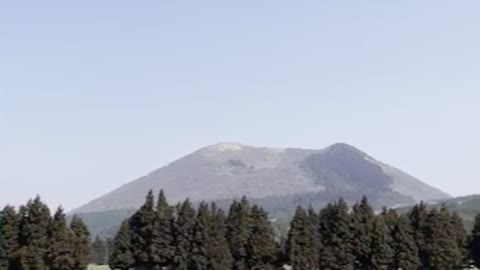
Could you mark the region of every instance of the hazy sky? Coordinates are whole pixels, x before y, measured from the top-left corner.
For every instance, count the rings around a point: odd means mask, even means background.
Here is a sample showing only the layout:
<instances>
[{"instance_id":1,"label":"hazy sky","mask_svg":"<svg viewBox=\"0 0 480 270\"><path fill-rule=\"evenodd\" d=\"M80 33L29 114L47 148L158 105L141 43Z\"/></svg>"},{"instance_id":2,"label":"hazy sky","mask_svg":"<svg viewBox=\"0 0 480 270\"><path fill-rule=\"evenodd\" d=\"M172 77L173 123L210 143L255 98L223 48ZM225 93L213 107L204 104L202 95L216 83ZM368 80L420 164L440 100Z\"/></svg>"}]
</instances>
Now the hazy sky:
<instances>
[{"instance_id":1,"label":"hazy sky","mask_svg":"<svg viewBox=\"0 0 480 270\"><path fill-rule=\"evenodd\" d=\"M223 141L235 141L259 146L321 148L338 141L353 144L378 159L398 167L453 195L480 193L480 122L480 1L379 1L281 1L277 0L207 1L123 1L116 0L47 1L0 1L0 205L7 203L19 204L38 193L53 207L61 203L68 209L78 206L116 187L201 147Z\"/></svg>"}]
</instances>

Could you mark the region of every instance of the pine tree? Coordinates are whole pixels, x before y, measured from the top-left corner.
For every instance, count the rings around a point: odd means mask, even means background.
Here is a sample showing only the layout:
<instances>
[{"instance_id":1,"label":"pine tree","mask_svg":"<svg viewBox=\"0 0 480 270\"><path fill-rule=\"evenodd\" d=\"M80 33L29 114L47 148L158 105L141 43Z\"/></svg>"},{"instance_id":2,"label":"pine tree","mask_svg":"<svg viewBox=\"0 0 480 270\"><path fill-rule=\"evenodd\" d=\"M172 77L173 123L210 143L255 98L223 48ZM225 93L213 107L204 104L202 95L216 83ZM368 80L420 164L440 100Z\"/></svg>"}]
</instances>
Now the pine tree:
<instances>
[{"instance_id":1,"label":"pine tree","mask_svg":"<svg viewBox=\"0 0 480 270\"><path fill-rule=\"evenodd\" d=\"M210 230L209 243L207 252L208 256L209 264L209 269L214 270L228 270L232 269L232 265L233 263L232 258L226 237L226 224L225 226L226 219L225 214L222 209L218 209L214 202L212 203L210 209L211 215Z\"/></svg>"},{"instance_id":2,"label":"pine tree","mask_svg":"<svg viewBox=\"0 0 480 270\"><path fill-rule=\"evenodd\" d=\"M315 228L311 221L311 220L307 213L302 207L298 207L290 224L290 228L286 245L286 253L290 264L293 270L306 270L315 269L319 266L316 260L315 250L313 250L315 239L312 238L312 232Z\"/></svg>"},{"instance_id":3,"label":"pine tree","mask_svg":"<svg viewBox=\"0 0 480 270\"><path fill-rule=\"evenodd\" d=\"M113 241L113 244L111 250L111 254L109 258L109 265L111 269L116 270L127 270L134 266L135 262L132 250L131 243L131 235L130 222L127 220L122 223L122 224Z\"/></svg>"},{"instance_id":4,"label":"pine tree","mask_svg":"<svg viewBox=\"0 0 480 270\"><path fill-rule=\"evenodd\" d=\"M429 263L428 260L428 255L426 239L425 235L425 231L427 227L428 212L426 204L422 202L414 206L411 210L408 215L413 231L413 237L417 246L418 253L418 257L420 261L420 269L427 269Z\"/></svg>"},{"instance_id":5,"label":"pine tree","mask_svg":"<svg viewBox=\"0 0 480 270\"><path fill-rule=\"evenodd\" d=\"M175 249L174 245L173 230L174 219L172 206L170 208L162 189L159 194L159 195L154 218L153 223L153 229L151 239L146 239L149 246L149 255L151 264L158 270L173 264L173 260Z\"/></svg>"},{"instance_id":6,"label":"pine tree","mask_svg":"<svg viewBox=\"0 0 480 270\"><path fill-rule=\"evenodd\" d=\"M390 233L393 231L395 227L398 222L399 216L395 209L388 209L385 207L384 206L380 215L382 217L389 232Z\"/></svg>"},{"instance_id":7,"label":"pine tree","mask_svg":"<svg viewBox=\"0 0 480 270\"><path fill-rule=\"evenodd\" d=\"M480 268L480 214L477 214L475 220L474 226L472 231L471 234L468 246L469 250L469 255L473 262L473 264L476 268Z\"/></svg>"},{"instance_id":8,"label":"pine tree","mask_svg":"<svg viewBox=\"0 0 480 270\"><path fill-rule=\"evenodd\" d=\"M7 270L9 266L9 262L7 253L6 252L4 235L3 228L3 212L0 212L0 270Z\"/></svg>"},{"instance_id":9,"label":"pine tree","mask_svg":"<svg viewBox=\"0 0 480 270\"><path fill-rule=\"evenodd\" d=\"M10 269L21 270L28 270L29 268L27 262L28 229L28 209L25 205L21 205L18 212L16 225L14 224L17 233L16 240L15 248L13 251L12 258L11 262L9 266Z\"/></svg>"},{"instance_id":10,"label":"pine tree","mask_svg":"<svg viewBox=\"0 0 480 270\"><path fill-rule=\"evenodd\" d=\"M309 227L312 231L311 230L312 245L310 249L311 258L312 262L312 270L319 269L321 262L321 254L322 258L325 250L321 237L320 224L320 219L319 215L311 205L307 212L310 223Z\"/></svg>"},{"instance_id":11,"label":"pine tree","mask_svg":"<svg viewBox=\"0 0 480 270\"><path fill-rule=\"evenodd\" d=\"M3 235L0 230L0 269L1 270L7 270L9 265L8 258L5 251L4 246L4 240ZM1 230L2 225L0 223L0 228Z\"/></svg>"},{"instance_id":12,"label":"pine tree","mask_svg":"<svg viewBox=\"0 0 480 270\"><path fill-rule=\"evenodd\" d=\"M113 251L114 240L115 239L111 237L107 237L105 241L106 246L107 250L107 254L106 258L107 256L106 262L108 265L108 261L111 256Z\"/></svg>"},{"instance_id":13,"label":"pine tree","mask_svg":"<svg viewBox=\"0 0 480 270\"><path fill-rule=\"evenodd\" d=\"M415 270L419 269L420 265L420 260L418 256L418 250L417 246L413 237L413 229L411 225L410 221L407 216L400 216L397 220L393 226L391 230L391 247L393 252L392 265L392 269Z\"/></svg>"},{"instance_id":14,"label":"pine tree","mask_svg":"<svg viewBox=\"0 0 480 270\"><path fill-rule=\"evenodd\" d=\"M13 265L14 257L16 251L18 247L18 233L19 235L18 226L18 217L14 207L7 206L1 211L0 218L0 238L1 236L0 244L0 248L2 253L1 257L2 257L1 267L4 269L11 269Z\"/></svg>"},{"instance_id":15,"label":"pine tree","mask_svg":"<svg viewBox=\"0 0 480 270\"><path fill-rule=\"evenodd\" d=\"M38 196L34 200L30 200L25 207L21 207L20 211L21 215L19 219L19 237L18 241L19 245L17 251L15 252L13 265L16 269L27 270L44 270L46 267L46 257L48 246L48 231L51 217L49 209L41 200Z\"/></svg>"},{"instance_id":16,"label":"pine tree","mask_svg":"<svg viewBox=\"0 0 480 270\"><path fill-rule=\"evenodd\" d=\"M458 247L461 253L461 258L462 256L461 262L458 263L461 269L464 269L467 264L468 266L468 237L464 225L462 218L459 216L457 212L453 212L450 217L450 220L451 224L457 244Z\"/></svg>"},{"instance_id":17,"label":"pine tree","mask_svg":"<svg viewBox=\"0 0 480 270\"><path fill-rule=\"evenodd\" d=\"M450 214L448 210L443 206L439 211L436 208L431 210L427 220L427 226L424 233L426 241L428 269L437 270L443 270L460 269L462 262L462 253L455 237L451 237L455 234L454 229L451 223Z\"/></svg>"},{"instance_id":18,"label":"pine tree","mask_svg":"<svg viewBox=\"0 0 480 270\"><path fill-rule=\"evenodd\" d=\"M157 241L157 236L153 234L156 232L155 228L157 216L155 209L155 200L152 189L150 190L146 198L145 202L135 214L130 219L130 227L132 232L131 245L136 266L153 267L155 259L151 258L151 257L156 251L152 244L152 241Z\"/></svg>"},{"instance_id":19,"label":"pine tree","mask_svg":"<svg viewBox=\"0 0 480 270\"><path fill-rule=\"evenodd\" d=\"M347 203L342 198L334 204L329 204L321 211L319 228L320 236L323 247L323 251L320 257L320 269L343 270L353 269L354 256L352 252L352 247L351 242L353 237L351 231L349 209Z\"/></svg>"},{"instance_id":20,"label":"pine tree","mask_svg":"<svg viewBox=\"0 0 480 270\"><path fill-rule=\"evenodd\" d=\"M190 258L192 250L192 246L194 230L195 222L196 211L192 206L189 200L187 198L181 205L178 209L178 216L174 224L175 251L174 260L174 268L178 270L188 270L190 263Z\"/></svg>"},{"instance_id":21,"label":"pine tree","mask_svg":"<svg viewBox=\"0 0 480 270\"><path fill-rule=\"evenodd\" d=\"M373 221L371 245L371 252L369 260L369 269L378 270L385 270L390 269L392 265L393 251L390 244L391 242L390 234L386 223L382 216L375 216Z\"/></svg>"},{"instance_id":22,"label":"pine tree","mask_svg":"<svg viewBox=\"0 0 480 270\"><path fill-rule=\"evenodd\" d=\"M103 265L107 264L108 258L108 252L107 247L105 241L104 241L97 235L92 245L92 249L93 261L96 265Z\"/></svg>"},{"instance_id":23,"label":"pine tree","mask_svg":"<svg viewBox=\"0 0 480 270\"><path fill-rule=\"evenodd\" d=\"M86 269L91 259L90 234L86 225L80 217L76 215L74 215L70 223L70 229L72 233L72 242L74 250L73 256L74 260L74 270L82 270Z\"/></svg>"},{"instance_id":24,"label":"pine tree","mask_svg":"<svg viewBox=\"0 0 480 270\"><path fill-rule=\"evenodd\" d=\"M240 202L233 202L230 208L227 220L227 238L229 241L230 250L233 258L234 263L233 268L235 270L248 270L248 256L247 252L248 242L250 238L251 231L250 227L251 221L250 222L251 214L251 208L247 199L244 196Z\"/></svg>"},{"instance_id":25,"label":"pine tree","mask_svg":"<svg viewBox=\"0 0 480 270\"><path fill-rule=\"evenodd\" d=\"M71 243L73 237L72 233L68 227L66 222L65 215L61 207L57 209L52 222L49 229L49 245L47 258L48 266L48 270L74 270L75 264L73 247Z\"/></svg>"},{"instance_id":26,"label":"pine tree","mask_svg":"<svg viewBox=\"0 0 480 270\"><path fill-rule=\"evenodd\" d=\"M204 270L209 269L209 256L208 252L209 246L210 236L211 230L210 232L211 224L210 225L211 218L211 214L208 206L204 201L199 206L194 227L193 234L192 248L191 263L190 270Z\"/></svg>"},{"instance_id":27,"label":"pine tree","mask_svg":"<svg viewBox=\"0 0 480 270\"><path fill-rule=\"evenodd\" d=\"M373 210L369 204L367 198L363 197L360 203L354 204L352 212L352 221L351 226L353 238L353 253L355 256L355 263L354 265L355 269L373 269L372 258L371 256L373 252L372 248L373 244L372 242L373 238L375 216Z\"/></svg>"},{"instance_id":28,"label":"pine tree","mask_svg":"<svg viewBox=\"0 0 480 270\"><path fill-rule=\"evenodd\" d=\"M248 268L252 270L272 269L275 258L275 237L273 229L268 218L268 215L260 206L254 205L251 210L251 231L247 246Z\"/></svg>"}]
</instances>

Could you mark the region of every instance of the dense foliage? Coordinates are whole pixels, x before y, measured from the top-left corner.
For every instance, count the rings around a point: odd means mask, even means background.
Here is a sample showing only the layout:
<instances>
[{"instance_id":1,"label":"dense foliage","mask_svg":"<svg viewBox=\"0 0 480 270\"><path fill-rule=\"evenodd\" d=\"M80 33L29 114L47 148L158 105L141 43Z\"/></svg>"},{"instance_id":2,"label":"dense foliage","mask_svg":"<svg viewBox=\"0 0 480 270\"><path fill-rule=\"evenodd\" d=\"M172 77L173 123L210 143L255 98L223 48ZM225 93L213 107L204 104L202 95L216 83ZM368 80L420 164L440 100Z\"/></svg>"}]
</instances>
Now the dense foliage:
<instances>
[{"instance_id":1,"label":"dense foliage","mask_svg":"<svg viewBox=\"0 0 480 270\"><path fill-rule=\"evenodd\" d=\"M200 203L197 209L187 200L175 206L169 205L162 191L157 197L149 191L144 205L128 219L124 221L114 239L103 239L97 236L92 244L86 226L79 217L73 217L69 225L62 209L58 208L52 216L49 209L38 197L17 209L9 206L0 211L0 270L85 270L88 263L109 264L112 269L134 269L229 270L261 270L280 269L287 263L294 270L397 270L457 270L472 266L480 267L480 216L476 218L476 223L470 235L466 233L460 217L446 208L430 208L422 203L415 206L407 213L400 214L393 210L385 209L380 213L375 213L366 197L351 207L342 199L331 203L319 211L298 207L290 225L287 237L283 239L276 236L267 212L257 205L251 203L245 198L233 202L227 214L215 204Z\"/></svg>"},{"instance_id":2,"label":"dense foliage","mask_svg":"<svg viewBox=\"0 0 480 270\"><path fill-rule=\"evenodd\" d=\"M90 244L89 233L86 227L78 217L74 217L69 227L62 208L58 208L52 217L49 209L38 196L34 200L30 200L27 204L19 207L18 211L14 208L10 206L6 206L0 213L0 270L81 270L85 269L90 261Z\"/></svg>"},{"instance_id":3,"label":"dense foliage","mask_svg":"<svg viewBox=\"0 0 480 270\"><path fill-rule=\"evenodd\" d=\"M233 270L278 269L287 264L295 270L329 269L336 270L370 270L411 269L450 270L461 269L473 262L478 262L480 241L480 218L469 244L461 219L455 214L445 208L429 209L423 203L415 206L410 212L400 215L394 210L385 209L381 214L376 214L365 197L350 209L343 199L331 203L319 211L298 207L290 225L287 239L282 241L276 237L267 213L260 206L250 203L246 198L232 203L227 215L214 204L201 203L196 211L188 200L174 207L168 205L163 192L160 193L156 208L153 193L149 192L144 205L128 220L124 222L114 241L110 264L113 269L127 269L132 268L200 270L206 269Z\"/></svg>"}]
</instances>

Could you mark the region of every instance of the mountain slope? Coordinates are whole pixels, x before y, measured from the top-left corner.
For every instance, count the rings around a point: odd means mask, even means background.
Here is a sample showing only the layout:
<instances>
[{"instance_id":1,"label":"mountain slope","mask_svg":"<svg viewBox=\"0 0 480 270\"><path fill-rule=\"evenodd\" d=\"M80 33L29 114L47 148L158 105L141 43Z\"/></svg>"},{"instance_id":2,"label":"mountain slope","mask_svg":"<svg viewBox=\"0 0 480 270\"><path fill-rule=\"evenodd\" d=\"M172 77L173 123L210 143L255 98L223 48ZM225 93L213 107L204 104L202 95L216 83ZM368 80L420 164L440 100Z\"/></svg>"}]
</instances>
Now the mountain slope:
<instances>
[{"instance_id":1,"label":"mountain slope","mask_svg":"<svg viewBox=\"0 0 480 270\"><path fill-rule=\"evenodd\" d=\"M100 212L112 210L133 209L140 205L149 189L164 189L172 204L188 197L193 201L207 200L212 201L227 201L245 195L264 204L271 204L280 211L289 212L285 207L300 203L320 206L343 195L347 200L356 200L362 195L368 195L370 200L386 206L405 205L422 200L429 201L450 198L446 194L397 169L378 161L352 146L345 144L336 144L321 150L291 149L279 149L249 146L233 143L222 143L201 149L151 173L127 184L75 210L76 213Z\"/></svg>"}]
</instances>

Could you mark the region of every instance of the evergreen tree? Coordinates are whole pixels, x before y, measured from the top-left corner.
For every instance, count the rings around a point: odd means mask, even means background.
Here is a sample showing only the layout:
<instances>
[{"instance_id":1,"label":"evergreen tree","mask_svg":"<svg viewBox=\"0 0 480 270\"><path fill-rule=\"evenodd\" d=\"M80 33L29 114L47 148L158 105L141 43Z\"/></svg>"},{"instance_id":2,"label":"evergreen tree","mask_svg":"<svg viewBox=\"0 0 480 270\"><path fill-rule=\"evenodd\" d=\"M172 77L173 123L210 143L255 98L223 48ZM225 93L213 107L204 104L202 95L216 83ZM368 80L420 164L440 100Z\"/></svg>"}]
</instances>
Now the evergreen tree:
<instances>
[{"instance_id":1,"label":"evergreen tree","mask_svg":"<svg viewBox=\"0 0 480 270\"><path fill-rule=\"evenodd\" d=\"M204 201L199 206L194 227L193 234L192 248L191 263L190 270L204 270L209 269L209 256L208 252L209 246L210 228L211 214L208 206Z\"/></svg>"},{"instance_id":2,"label":"evergreen tree","mask_svg":"<svg viewBox=\"0 0 480 270\"><path fill-rule=\"evenodd\" d=\"M75 266L74 257L73 247L71 243L72 239L72 233L67 225L64 212L62 208L58 208L55 214L52 222L49 229L49 245L47 258L48 266L48 270L73 270Z\"/></svg>"},{"instance_id":3,"label":"evergreen tree","mask_svg":"<svg viewBox=\"0 0 480 270\"><path fill-rule=\"evenodd\" d=\"M391 265L392 265L393 251L390 245L391 241L390 234L386 223L382 216L375 216L372 229L371 250L369 261L369 265L368 269L379 270L385 270L390 269Z\"/></svg>"},{"instance_id":4,"label":"evergreen tree","mask_svg":"<svg viewBox=\"0 0 480 270\"><path fill-rule=\"evenodd\" d=\"M374 269L371 256L373 253L372 246L373 248L373 234L374 230L375 216L373 210L369 204L367 198L363 197L360 203L354 204L352 212L352 221L351 226L353 238L353 253L355 257L354 268L357 269Z\"/></svg>"},{"instance_id":5,"label":"evergreen tree","mask_svg":"<svg viewBox=\"0 0 480 270\"><path fill-rule=\"evenodd\" d=\"M74 251L73 255L74 261L74 270L82 270L86 269L91 260L90 234L86 225L80 217L76 215L74 215L71 221L70 225L70 229L72 233L72 242Z\"/></svg>"},{"instance_id":6,"label":"evergreen tree","mask_svg":"<svg viewBox=\"0 0 480 270\"><path fill-rule=\"evenodd\" d=\"M5 251L4 246L4 238L2 232L0 231L0 270L7 270L9 265L8 258ZM2 226L0 222L0 230L1 228Z\"/></svg>"},{"instance_id":7,"label":"evergreen tree","mask_svg":"<svg viewBox=\"0 0 480 270\"><path fill-rule=\"evenodd\" d=\"M19 236L18 241L19 245L17 251L15 252L13 266L14 264L15 269L26 270L44 270L46 267L46 257L48 245L48 231L51 217L49 209L41 200L38 196L34 200L30 200L25 207L21 207L19 221Z\"/></svg>"},{"instance_id":8,"label":"evergreen tree","mask_svg":"<svg viewBox=\"0 0 480 270\"><path fill-rule=\"evenodd\" d=\"M0 238L1 259L2 269L12 269L14 257L16 251L18 247L18 233L19 235L18 226L18 217L14 207L6 206L0 213Z\"/></svg>"},{"instance_id":9,"label":"evergreen tree","mask_svg":"<svg viewBox=\"0 0 480 270\"><path fill-rule=\"evenodd\" d=\"M227 220L227 238L229 241L230 250L233 258L234 263L233 268L235 270L248 270L248 257L247 250L251 232L250 226L251 222L251 208L247 199L244 196L240 202L234 201L230 207L229 214Z\"/></svg>"},{"instance_id":10,"label":"evergreen tree","mask_svg":"<svg viewBox=\"0 0 480 270\"><path fill-rule=\"evenodd\" d=\"M248 268L252 270L271 269L275 260L275 237L273 229L268 218L268 215L260 206L254 205L251 210L251 231L247 246ZM317 232L313 231L314 235Z\"/></svg>"},{"instance_id":11,"label":"evergreen tree","mask_svg":"<svg viewBox=\"0 0 480 270\"><path fill-rule=\"evenodd\" d=\"M320 257L321 253L323 258L324 250L323 244L321 239L320 222L319 223L320 218L318 213L314 209L311 205L307 212L310 223L309 227L312 231L311 232L312 244L310 253L312 257L311 259L313 263L312 264L312 270L319 269L321 262Z\"/></svg>"},{"instance_id":12,"label":"evergreen tree","mask_svg":"<svg viewBox=\"0 0 480 270\"><path fill-rule=\"evenodd\" d=\"M92 245L92 249L93 261L96 265L103 265L107 264L108 258L108 252L107 247L105 241L104 241L97 235Z\"/></svg>"},{"instance_id":13,"label":"evergreen tree","mask_svg":"<svg viewBox=\"0 0 480 270\"><path fill-rule=\"evenodd\" d=\"M0 234L0 270L8 270L9 266L9 263L8 258L3 245L4 240L2 234Z\"/></svg>"},{"instance_id":14,"label":"evergreen tree","mask_svg":"<svg viewBox=\"0 0 480 270\"><path fill-rule=\"evenodd\" d=\"M211 217L210 230L209 243L207 252L209 261L209 269L214 270L231 270L233 262L232 258L226 237L226 224L225 226L226 219L225 214L222 209L217 209L215 203L211 203Z\"/></svg>"},{"instance_id":15,"label":"evergreen tree","mask_svg":"<svg viewBox=\"0 0 480 270\"><path fill-rule=\"evenodd\" d=\"M347 203L341 198L338 202L328 205L321 211L319 229L320 235L323 245L323 251L320 257L320 269L343 270L348 270L353 269L354 256L352 252L352 246L351 242L353 237L351 231L349 209Z\"/></svg>"},{"instance_id":16,"label":"evergreen tree","mask_svg":"<svg viewBox=\"0 0 480 270\"><path fill-rule=\"evenodd\" d=\"M122 224L114 239L109 260L109 265L111 269L116 270L127 270L134 266L135 262L134 257L132 250L131 243L131 235L130 222L127 220L122 223Z\"/></svg>"},{"instance_id":17,"label":"evergreen tree","mask_svg":"<svg viewBox=\"0 0 480 270\"><path fill-rule=\"evenodd\" d=\"M161 269L173 264L173 260L175 249L174 245L173 230L174 219L173 214L173 208L169 206L163 191L162 189L159 194L159 195L154 218L153 223L153 229L151 239L146 239L149 246L149 255L151 263L156 269Z\"/></svg>"},{"instance_id":18,"label":"evergreen tree","mask_svg":"<svg viewBox=\"0 0 480 270\"><path fill-rule=\"evenodd\" d=\"M135 261L136 266L152 267L157 260L151 257L156 252L156 248L153 244L153 241L157 241L159 236L156 235L155 223L157 222L157 214L155 210L155 200L152 189L150 190L146 198L145 202L135 214L130 219L130 227L132 232L131 239L131 248Z\"/></svg>"},{"instance_id":19,"label":"evergreen tree","mask_svg":"<svg viewBox=\"0 0 480 270\"><path fill-rule=\"evenodd\" d=\"M9 263L8 256L6 252L4 235L3 228L4 224L3 217L4 215L2 210L0 213L0 270L7 270L9 265Z\"/></svg>"},{"instance_id":20,"label":"evergreen tree","mask_svg":"<svg viewBox=\"0 0 480 270\"><path fill-rule=\"evenodd\" d=\"M290 264L293 270L306 270L315 269L319 266L316 260L315 250L313 250L315 240L312 236L312 232L315 227L312 223L310 218L307 213L302 207L298 207L290 224L290 228L286 245L286 253Z\"/></svg>"},{"instance_id":21,"label":"evergreen tree","mask_svg":"<svg viewBox=\"0 0 480 270\"><path fill-rule=\"evenodd\" d=\"M29 268L27 262L27 249L28 241L27 243L28 235L28 210L25 205L21 205L18 212L16 226L16 232L18 233L16 237L16 243L15 248L12 255L12 260L8 268L18 270L28 270Z\"/></svg>"},{"instance_id":22,"label":"evergreen tree","mask_svg":"<svg viewBox=\"0 0 480 270\"><path fill-rule=\"evenodd\" d=\"M194 232L196 211L192 206L189 200L187 198L181 205L178 209L178 216L174 224L175 251L174 260L174 268L180 270L187 270L190 264L190 260L192 249L192 245Z\"/></svg>"},{"instance_id":23,"label":"evergreen tree","mask_svg":"<svg viewBox=\"0 0 480 270\"><path fill-rule=\"evenodd\" d=\"M105 241L106 246L107 250L107 259L106 261L108 265L108 261L111 256L113 251L114 240L115 239L111 237L107 237Z\"/></svg>"},{"instance_id":24,"label":"evergreen tree","mask_svg":"<svg viewBox=\"0 0 480 270\"><path fill-rule=\"evenodd\" d=\"M380 215L383 219L388 230L390 234L394 229L398 222L399 216L395 209L388 209L385 207L384 206Z\"/></svg>"},{"instance_id":25,"label":"evergreen tree","mask_svg":"<svg viewBox=\"0 0 480 270\"><path fill-rule=\"evenodd\" d=\"M415 270L419 269L420 265L420 261L418 255L418 250L417 246L413 237L413 229L411 225L410 220L405 216L400 216L397 220L393 226L391 230L391 247L393 252L392 265L392 269Z\"/></svg>"},{"instance_id":26,"label":"evergreen tree","mask_svg":"<svg viewBox=\"0 0 480 270\"><path fill-rule=\"evenodd\" d=\"M480 214L477 214L472 232L470 238L468 247L469 249L469 255L473 262L473 264L476 268L480 268Z\"/></svg>"},{"instance_id":27,"label":"evergreen tree","mask_svg":"<svg viewBox=\"0 0 480 270\"><path fill-rule=\"evenodd\" d=\"M455 234L454 229L451 223L450 214L446 208L442 207L439 211L436 208L431 210L427 220L427 225L424 233L426 241L428 269L437 270L443 270L460 269L462 262L462 253L460 248L454 235Z\"/></svg>"},{"instance_id":28,"label":"evergreen tree","mask_svg":"<svg viewBox=\"0 0 480 270\"><path fill-rule=\"evenodd\" d=\"M425 233L427 226L428 212L427 207L425 203L421 202L421 203L414 206L411 210L408 215L413 231L413 238L417 246L418 256L420 263L420 269L427 269L428 265L428 254Z\"/></svg>"},{"instance_id":29,"label":"evergreen tree","mask_svg":"<svg viewBox=\"0 0 480 270\"><path fill-rule=\"evenodd\" d=\"M466 268L464 267L468 265L468 236L466 231L464 225L462 218L459 216L457 212L453 212L451 215L450 220L451 224L454 234L453 234L455 238L462 257L461 261L459 264L461 269Z\"/></svg>"}]
</instances>

